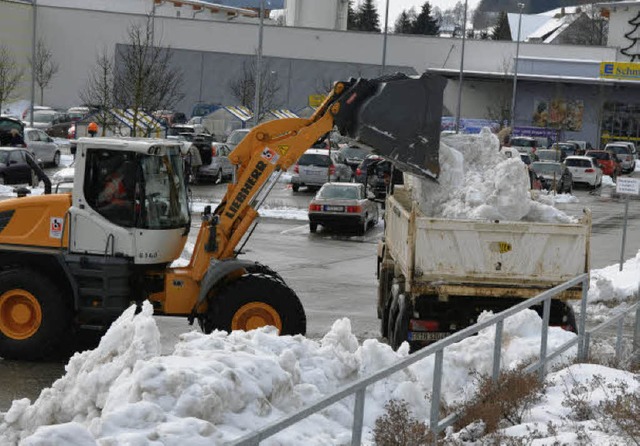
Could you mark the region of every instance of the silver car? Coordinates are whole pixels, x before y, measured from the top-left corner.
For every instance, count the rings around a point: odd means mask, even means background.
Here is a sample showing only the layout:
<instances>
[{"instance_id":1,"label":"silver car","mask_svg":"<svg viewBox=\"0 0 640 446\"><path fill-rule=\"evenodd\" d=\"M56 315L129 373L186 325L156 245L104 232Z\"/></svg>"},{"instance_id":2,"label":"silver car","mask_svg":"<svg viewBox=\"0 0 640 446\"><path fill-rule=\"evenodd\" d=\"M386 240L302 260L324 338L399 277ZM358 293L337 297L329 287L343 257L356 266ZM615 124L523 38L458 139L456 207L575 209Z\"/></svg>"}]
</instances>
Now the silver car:
<instances>
[{"instance_id":1,"label":"silver car","mask_svg":"<svg viewBox=\"0 0 640 446\"><path fill-rule=\"evenodd\" d=\"M610 143L606 145L604 150L610 152L614 153L620 164L622 172L625 173L633 172L635 169L635 165L636 161L632 151L628 145L620 143Z\"/></svg>"},{"instance_id":2,"label":"silver car","mask_svg":"<svg viewBox=\"0 0 640 446\"><path fill-rule=\"evenodd\" d=\"M305 186L310 189L319 188L327 182L350 182L353 177L353 172L347 163L343 155L338 151L331 151L324 149L308 149L300 158L294 167L291 182L293 191L297 192L301 186Z\"/></svg>"},{"instance_id":3,"label":"silver car","mask_svg":"<svg viewBox=\"0 0 640 446\"><path fill-rule=\"evenodd\" d=\"M316 232L318 225L336 229L355 229L359 235L363 234L371 227L376 225L379 217L377 205L372 196L368 196L363 183L325 183L310 202L308 215L310 232Z\"/></svg>"},{"instance_id":4,"label":"silver car","mask_svg":"<svg viewBox=\"0 0 640 446\"><path fill-rule=\"evenodd\" d=\"M233 164L229 161L228 155L231 153L232 149L223 143L212 143L212 145L215 149L215 156L212 156L210 164L201 166L198 172L198 180L208 180L217 183L223 182L224 180L233 176L235 168Z\"/></svg>"},{"instance_id":5,"label":"silver car","mask_svg":"<svg viewBox=\"0 0 640 446\"><path fill-rule=\"evenodd\" d=\"M24 133L24 140L28 150L34 154L35 158L39 159L42 163L51 165L58 166L60 162L61 153L58 145L54 143L53 139L42 130L34 128L25 128Z\"/></svg>"}]
</instances>

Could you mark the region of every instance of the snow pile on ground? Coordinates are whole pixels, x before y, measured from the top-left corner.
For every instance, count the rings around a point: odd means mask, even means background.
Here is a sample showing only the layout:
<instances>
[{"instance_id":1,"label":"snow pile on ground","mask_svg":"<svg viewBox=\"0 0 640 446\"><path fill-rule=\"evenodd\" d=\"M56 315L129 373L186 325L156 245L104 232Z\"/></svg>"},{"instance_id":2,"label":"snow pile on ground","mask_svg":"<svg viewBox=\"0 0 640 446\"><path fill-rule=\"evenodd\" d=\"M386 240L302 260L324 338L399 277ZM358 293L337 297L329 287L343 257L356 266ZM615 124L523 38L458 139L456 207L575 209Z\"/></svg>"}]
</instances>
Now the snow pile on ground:
<instances>
[{"instance_id":1,"label":"snow pile on ground","mask_svg":"<svg viewBox=\"0 0 640 446\"><path fill-rule=\"evenodd\" d=\"M15 400L7 413L0 414L0 444L95 444L168 444L211 445L233 440L285 415L290 414L352 382L393 363L409 353L406 342L396 353L387 345L371 339L359 345L348 319L338 320L320 342L300 336L277 336L272 326L248 332L215 332L209 335L193 331L182 335L172 354L160 357L160 336L152 315L151 304L145 303L141 313L135 317L131 307L113 324L96 349L74 355L66 367L66 375L44 390L32 405L28 399ZM434 357L430 357L367 388L364 422L364 442L371 442L371 431L389 399L403 399L419 419L428 419ZM443 397L448 403L464 399L475 392L471 369L490 374L495 330L490 328L447 349L444 356ZM292 445L347 444L350 440L354 399L350 397L278 434L265 444ZM507 320L504 326L502 367L512 367L538 354L541 320L535 312L527 310ZM549 333L549 349L553 349L573 338L575 334L551 327Z\"/></svg>"},{"instance_id":2,"label":"snow pile on ground","mask_svg":"<svg viewBox=\"0 0 640 446\"><path fill-rule=\"evenodd\" d=\"M487 128L483 128L479 135L452 135L441 139L440 160L441 172L437 183L411 175L405 175L407 184L412 188L413 195L425 215L442 218L517 221L521 220L566 223L575 222L574 218L553 207L553 200L536 201L532 199L526 165L518 158L506 158L499 150L499 139Z\"/></svg>"},{"instance_id":3,"label":"snow pile on ground","mask_svg":"<svg viewBox=\"0 0 640 446\"><path fill-rule=\"evenodd\" d=\"M590 285L588 296L588 302L591 304L601 302L618 303L638 296L640 284L640 250L636 256L624 262L622 271L619 270L619 263L595 270L591 270Z\"/></svg>"},{"instance_id":4,"label":"snow pile on ground","mask_svg":"<svg viewBox=\"0 0 640 446\"><path fill-rule=\"evenodd\" d=\"M308 221L308 210L298 208L283 206L285 207L269 207L265 205L259 209L259 214L261 217L278 219L299 220ZM213 211L219 204L219 202L208 202L194 201L190 203L190 208L192 213L201 213L207 205L211 205Z\"/></svg>"}]
</instances>

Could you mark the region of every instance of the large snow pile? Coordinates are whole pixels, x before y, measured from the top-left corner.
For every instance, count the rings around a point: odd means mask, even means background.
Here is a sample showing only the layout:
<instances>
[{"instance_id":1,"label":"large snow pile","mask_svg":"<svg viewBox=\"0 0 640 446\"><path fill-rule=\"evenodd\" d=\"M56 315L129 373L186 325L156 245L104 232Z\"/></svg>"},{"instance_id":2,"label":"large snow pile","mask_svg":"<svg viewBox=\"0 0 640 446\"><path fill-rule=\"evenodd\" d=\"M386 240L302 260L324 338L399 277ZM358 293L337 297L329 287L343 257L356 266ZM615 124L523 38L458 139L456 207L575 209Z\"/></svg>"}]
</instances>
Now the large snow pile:
<instances>
[{"instance_id":1,"label":"large snow pile","mask_svg":"<svg viewBox=\"0 0 640 446\"><path fill-rule=\"evenodd\" d=\"M7 412L0 415L0 444L63 444L67 445L116 444L214 445L235 439L325 396L347 384L389 365L408 354L406 342L396 353L387 345L371 339L359 345L348 319L338 320L320 342L300 336L277 336L275 330L268 327L248 332L217 332L207 335L194 331L182 335L172 354L160 356L160 336L152 315L151 304L145 303L142 313L135 316L131 307L113 324L96 349L74 355L66 367L66 374L43 392L33 404L27 399L15 400ZM371 430L389 399L404 399L416 417L428 419L433 363L430 357L367 388L364 421L366 443L371 441ZM475 392L472 370L490 374L495 331L491 328L446 349L444 357L443 398L449 403L464 399ZM304 420L261 444L296 445L348 444L350 440L354 399L350 397ZM535 312L527 310L505 321L502 357L503 367L512 367L538 354L541 320ZM554 349L576 336L553 326L549 332L549 349Z\"/></svg>"},{"instance_id":2,"label":"large snow pile","mask_svg":"<svg viewBox=\"0 0 640 446\"><path fill-rule=\"evenodd\" d=\"M554 199L538 193L539 201L534 200L531 196L529 178L525 164L518 158L508 158L500 152L498 138L487 128L483 128L479 135L452 135L442 138L440 148L440 160L441 172L437 183L411 175L406 175L406 183L411 187L413 196L426 216L444 218L512 221L524 220L542 222L557 222L566 223L575 222L574 218L553 207Z\"/></svg>"}]
</instances>

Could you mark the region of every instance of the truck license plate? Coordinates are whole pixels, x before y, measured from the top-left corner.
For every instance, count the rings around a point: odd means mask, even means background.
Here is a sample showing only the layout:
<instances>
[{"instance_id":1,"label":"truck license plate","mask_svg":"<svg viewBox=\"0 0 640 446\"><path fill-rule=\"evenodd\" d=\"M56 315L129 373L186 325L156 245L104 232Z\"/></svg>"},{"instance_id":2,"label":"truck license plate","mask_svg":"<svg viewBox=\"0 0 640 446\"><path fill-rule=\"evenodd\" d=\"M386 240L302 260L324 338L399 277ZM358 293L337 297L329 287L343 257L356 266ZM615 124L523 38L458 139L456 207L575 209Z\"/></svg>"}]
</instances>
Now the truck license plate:
<instances>
[{"instance_id":1,"label":"truck license plate","mask_svg":"<svg viewBox=\"0 0 640 446\"><path fill-rule=\"evenodd\" d=\"M408 332L408 341L437 341L445 338L450 334L447 332Z\"/></svg>"},{"instance_id":2,"label":"truck license plate","mask_svg":"<svg viewBox=\"0 0 640 446\"><path fill-rule=\"evenodd\" d=\"M343 212L344 210L344 206L326 205L325 204L324 209L325 211L334 212Z\"/></svg>"}]
</instances>

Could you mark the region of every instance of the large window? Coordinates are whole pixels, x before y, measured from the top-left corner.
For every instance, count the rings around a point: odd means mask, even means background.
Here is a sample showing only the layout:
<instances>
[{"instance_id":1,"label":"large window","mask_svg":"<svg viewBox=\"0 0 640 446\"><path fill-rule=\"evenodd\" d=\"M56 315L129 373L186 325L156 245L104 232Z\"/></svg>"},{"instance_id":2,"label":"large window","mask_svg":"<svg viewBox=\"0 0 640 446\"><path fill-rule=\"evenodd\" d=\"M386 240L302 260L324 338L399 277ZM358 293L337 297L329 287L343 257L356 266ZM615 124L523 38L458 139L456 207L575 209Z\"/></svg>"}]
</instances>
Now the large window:
<instances>
[{"instance_id":1,"label":"large window","mask_svg":"<svg viewBox=\"0 0 640 446\"><path fill-rule=\"evenodd\" d=\"M640 139L640 104L632 104L616 102L606 102L604 106L601 133L605 142L610 139L618 139L620 138L633 140Z\"/></svg>"},{"instance_id":2,"label":"large window","mask_svg":"<svg viewBox=\"0 0 640 446\"><path fill-rule=\"evenodd\" d=\"M88 150L84 186L84 195L89 205L108 220L120 226L150 229L170 229L184 227L189 223L189 215L182 163L179 150L177 146L157 155L147 155L134 152L102 149Z\"/></svg>"}]
</instances>

